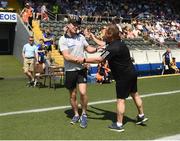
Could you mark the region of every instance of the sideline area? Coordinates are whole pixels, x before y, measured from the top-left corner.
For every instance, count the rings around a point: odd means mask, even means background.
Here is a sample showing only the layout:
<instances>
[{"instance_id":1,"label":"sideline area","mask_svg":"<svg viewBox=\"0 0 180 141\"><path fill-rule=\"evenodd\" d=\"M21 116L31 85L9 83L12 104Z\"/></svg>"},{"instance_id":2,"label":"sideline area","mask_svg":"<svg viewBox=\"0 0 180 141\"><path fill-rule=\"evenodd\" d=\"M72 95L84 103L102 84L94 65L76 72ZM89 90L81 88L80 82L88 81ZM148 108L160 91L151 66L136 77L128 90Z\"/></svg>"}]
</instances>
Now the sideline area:
<instances>
[{"instance_id":1,"label":"sideline area","mask_svg":"<svg viewBox=\"0 0 180 141\"><path fill-rule=\"evenodd\" d=\"M155 139L155 141L166 140L180 140L180 134L176 134L178 135L169 136L157 139Z\"/></svg>"},{"instance_id":2,"label":"sideline area","mask_svg":"<svg viewBox=\"0 0 180 141\"><path fill-rule=\"evenodd\" d=\"M29 110L17 111L4 113L0 113L0 117L4 116L13 115L23 114L30 113L35 113L44 112L56 110L65 109L72 107L69 105L64 105L66 106L50 107L46 108L34 109ZM156 96L170 95L173 94L180 93L180 90L175 90L177 91L170 91L158 93L153 93L141 95L142 98ZM89 102L88 106L89 105L95 105L100 104L111 103L116 101L116 99L112 99L114 100L106 100L93 102ZM133 98L130 97L126 99L128 99L128 100Z\"/></svg>"},{"instance_id":3,"label":"sideline area","mask_svg":"<svg viewBox=\"0 0 180 141\"><path fill-rule=\"evenodd\" d=\"M142 79L155 78L165 77L174 76L179 76L180 74L180 73L176 74L170 74L160 75L156 75L148 76L138 77L138 79Z\"/></svg>"}]
</instances>

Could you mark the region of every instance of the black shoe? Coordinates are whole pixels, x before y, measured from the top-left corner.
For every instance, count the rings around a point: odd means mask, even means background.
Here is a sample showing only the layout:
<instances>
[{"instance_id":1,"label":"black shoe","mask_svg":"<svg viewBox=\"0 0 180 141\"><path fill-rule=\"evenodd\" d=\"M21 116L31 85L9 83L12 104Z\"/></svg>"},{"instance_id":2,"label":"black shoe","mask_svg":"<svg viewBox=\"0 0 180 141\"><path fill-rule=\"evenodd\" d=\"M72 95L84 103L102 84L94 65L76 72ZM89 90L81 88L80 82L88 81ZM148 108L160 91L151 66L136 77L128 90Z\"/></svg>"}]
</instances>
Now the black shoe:
<instances>
[{"instance_id":1,"label":"black shoe","mask_svg":"<svg viewBox=\"0 0 180 141\"><path fill-rule=\"evenodd\" d=\"M123 126L118 127L117 124L118 123L112 123L112 125L108 126L109 129L113 131L120 132L121 132L125 131L123 127Z\"/></svg>"},{"instance_id":2,"label":"black shoe","mask_svg":"<svg viewBox=\"0 0 180 141\"><path fill-rule=\"evenodd\" d=\"M30 86L33 87L34 87L34 81L32 79L30 82Z\"/></svg>"},{"instance_id":3,"label":"black shoe","mask_svg":"<svg viewBox=\"0 0 180 141\"><path fill-rule=\"evenodd\" d=\"M28 81L26 85L27 87L31 87L34 86L34 81Z\"/></svg>"},{"instance_id":4,"label":"black shoe","mask_svg":"<svg viewBox=\"0 0 180 141\"><path fill-rule=\"evenodd\" d=\"M138 125L142 124L148 120L149 119L144 116L141 117L137 116L137 119L136 124Z\"/></svg>"}]
</instances>

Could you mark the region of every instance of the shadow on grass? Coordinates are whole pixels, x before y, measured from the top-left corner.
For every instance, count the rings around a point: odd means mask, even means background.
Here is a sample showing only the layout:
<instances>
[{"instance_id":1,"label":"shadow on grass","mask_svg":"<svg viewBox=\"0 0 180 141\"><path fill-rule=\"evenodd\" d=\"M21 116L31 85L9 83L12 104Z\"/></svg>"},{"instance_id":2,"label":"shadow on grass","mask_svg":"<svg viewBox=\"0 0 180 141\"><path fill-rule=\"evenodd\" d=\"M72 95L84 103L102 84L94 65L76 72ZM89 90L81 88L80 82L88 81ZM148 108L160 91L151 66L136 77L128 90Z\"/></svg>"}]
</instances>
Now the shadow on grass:
<instances>
[{"instance_id":1,"label":"shadow on grass","mask_svg":"<svg viewBox=\"0 0 180 141\"><path fill-rule=\"evenodd\" d=\"M63 84L55 84L55 87L58 88L65 88L65 85Z\"/></svg>"},{"instance_id":2,"label":"shadow on grass","mask_svg":"<svg viewBox=\"0 0 180 141\"><path fill-rule=\"evenodd\" d=\"M118 115L114 112L99 108L98 108L94 106L89 106L93 109L95 110L88 110L88 112L92 113L100 117L93 117L89 116L87 117L91 119L104 120L111 120L112 122L116 122L116 118L117 120L116 115ZM124 116L123 122L124 126L126 123L131 122L136 123L136 120L131 118L127 116Z\"/></svg>"},{"instance_id":3,"label":"shadow on grass","mask_svg":"<svg viewBox=\"0 0 180 141\"><path fill-rule=\"evenodd\" d=\"M90 108L89 107L87 111L88 113L88 119L101 120L109 120L113 122L116 122L116 113L114 112L99 108L98 108L94 106L89 106ZM136 119L131 118L125 115L123 121L123 125L124 125L129 122L136 123ZM71 109L67 109L69 110L65 110L64 112L66 115L66 117L72 119L72 118L74 115L73 110ZM141 126L146 126L146 124L141 124ZM79 113L81 113L81 111L83 110L79 109Z\"/></svg>"},{"instance_id":4,"label":"shadow on grass","mask_svg":"<svg viewBox=\"0 0 180 141\"><path fill-rule=\"evenodd\" d=\"M52 89L65 88L65 85L63 84L55 84L53 85L52 83L50 87L49 84L45 84L44 86L43 82L39 82L35 87L40 88L47 88Z\"/></svg>"},{"instance_id":5,"label":"shadow on grass","mask_svg":"<svg viewBox=\"0 0 180 141\"><path fill-rule=\"evenodd\" d=\"M4 80L4 78L2 77L0 77L0 80Z\"/></svg>"},{"instance_id":6,"label":"shadow on grass","mask_svg":"<svg viewBox=\"0 0 180 141\"><path fill-rule=\"evenodd\" d=\"M66 114L66 117L72 119L72 118L74 115L74 113L72 109L68 109L63 112ZM80 109L78 109L78 112L81 113L83 111Z\"/></svg>"}]
</instances>

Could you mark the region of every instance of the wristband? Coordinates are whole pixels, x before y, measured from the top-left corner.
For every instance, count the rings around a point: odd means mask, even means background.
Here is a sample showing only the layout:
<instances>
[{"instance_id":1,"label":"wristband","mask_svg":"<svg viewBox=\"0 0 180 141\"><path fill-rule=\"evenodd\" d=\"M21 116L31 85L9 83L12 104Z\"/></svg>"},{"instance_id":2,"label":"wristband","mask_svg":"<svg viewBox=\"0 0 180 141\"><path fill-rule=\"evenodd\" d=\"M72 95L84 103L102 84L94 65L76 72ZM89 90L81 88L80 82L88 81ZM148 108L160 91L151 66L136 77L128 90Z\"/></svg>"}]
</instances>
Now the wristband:
<instances>
[{"instance_id":1,"label":"wristband","mask_svg":"<svg viewBox=\"0 0 180 141\"><path fill-rule=\"evenodd\" d=\"M86 59L84 57L83 63L86 63Z\"/></svg>"}]
</instances>

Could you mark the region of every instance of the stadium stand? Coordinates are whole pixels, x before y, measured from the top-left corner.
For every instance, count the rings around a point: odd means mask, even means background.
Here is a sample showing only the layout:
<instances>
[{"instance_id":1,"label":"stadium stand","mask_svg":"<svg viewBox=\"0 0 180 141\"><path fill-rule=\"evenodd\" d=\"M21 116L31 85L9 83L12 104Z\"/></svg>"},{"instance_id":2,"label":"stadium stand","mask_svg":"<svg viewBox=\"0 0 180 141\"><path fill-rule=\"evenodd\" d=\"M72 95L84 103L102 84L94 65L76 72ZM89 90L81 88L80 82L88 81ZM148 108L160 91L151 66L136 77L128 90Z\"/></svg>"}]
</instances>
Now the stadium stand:
<instances>
[{"instance_id":1,"label":"stadium stand","mask_svg":"<svg viewBox=\"0 0 180 141\"><path fill-rule=\"evenodd\" d=\"M135 66L139 73L139 75L146 75L161 74L162 66L162 56L160 55L160 51L162 51L169 47L174 50L179 50L178 47L178 43L172 38L167 38L162 46L161 47L158 41L152 41L150 37L149 36L146 40L143 35L143 34L139 36L134 38L123 38L123 39L125 43L132 53L132 55L135 60ZM41 28L51 27L53 34L57 37L56 39L56 43L58 42L58 38L62 35L64 31L62 30L66 23L65 21L63 24L63 21L57 21L53 22L51 21L44 23L46 22L41 21L40 26L41 24ZM105 24L99 23L85 22L84 24L82 21L81 27L84 29L87 25L91 27L91 32L92 32L97 35L99 34L100 28ZM94 45L94 41L93 43L92 40L87 39L90 41L89 43ZM93 73L94 73L94 71L90 72ZM178 65L180 64L178 63L177 63ZM93 70L93 69L94 68L90 69Z\"/></svg>"},{"instance_id":2,"label":"stadium stand","mask_svg":"<svg viewBox=\"0 0 180 141\"><path fill-rule=\"evenodd\" d=\"M75 18L81 22L81 27L80 32L83 32L86 27L90 27L91 32L97 36L99 36L101 28L105 25L118 19L116 23L120 26L123 38L122 39L130 50L131 52L131 56L134 58L135 62L136 69L143 72L148 70L148 75L158 73L161 68L162 56L162 52L164 52L167 47L171 47L173 56L177 58L176 59L178 67L180 67L180 59L176 56L179 56L179 52L178 43L173 36L177 34L175 31L180 31L179 27L180 23L177 19L179 19L178 15L173 7L173 3L161 1L142 1L136 0L131 3L130 4L131 0L123 0L119 2L118 0L110 1L104 0L106 1L84 1L80 0L76 1L69 0L67 1L63 0L57 1L56 0L52 1L37 1L32 0L28 1L37 12L38 6L41 6L41 2L46 6L49 18L49 21L44 21L41 17L39 20L35 19L33 21L33 33L37 42L42 37L42 33L45 28L50 27L52 32L55 37L54 45L52 49L52 56L57 64L63 67L63 57L59 53L57 49L58 41L60 36L64 35L64 27L67 21L67 18ZM61 7L57 15L51 12L51 11L55 1ZM17 0L11 0L10 4L14 4L13 8L14 7L18 7L15 9L19 9ZM90 44L95 44L91 39L87 39ZM19 0L22 5L25 5L25 1ZM163 39L161 40L161 35L163 35ZM135 34L136 30L138 32ZM100 7L104 7L103 9Z\"/></svg>"},{"instance_id":3,"label":"stadium stand","mask_svg":"<svg viewBox=\"0 0 180 141\"><path fill-rule=\"evenodd\" d=\"M15 9L18 13L21 8L20 5L17 0L8 0L8 7Z\"/></svg>"}]
</instances>

